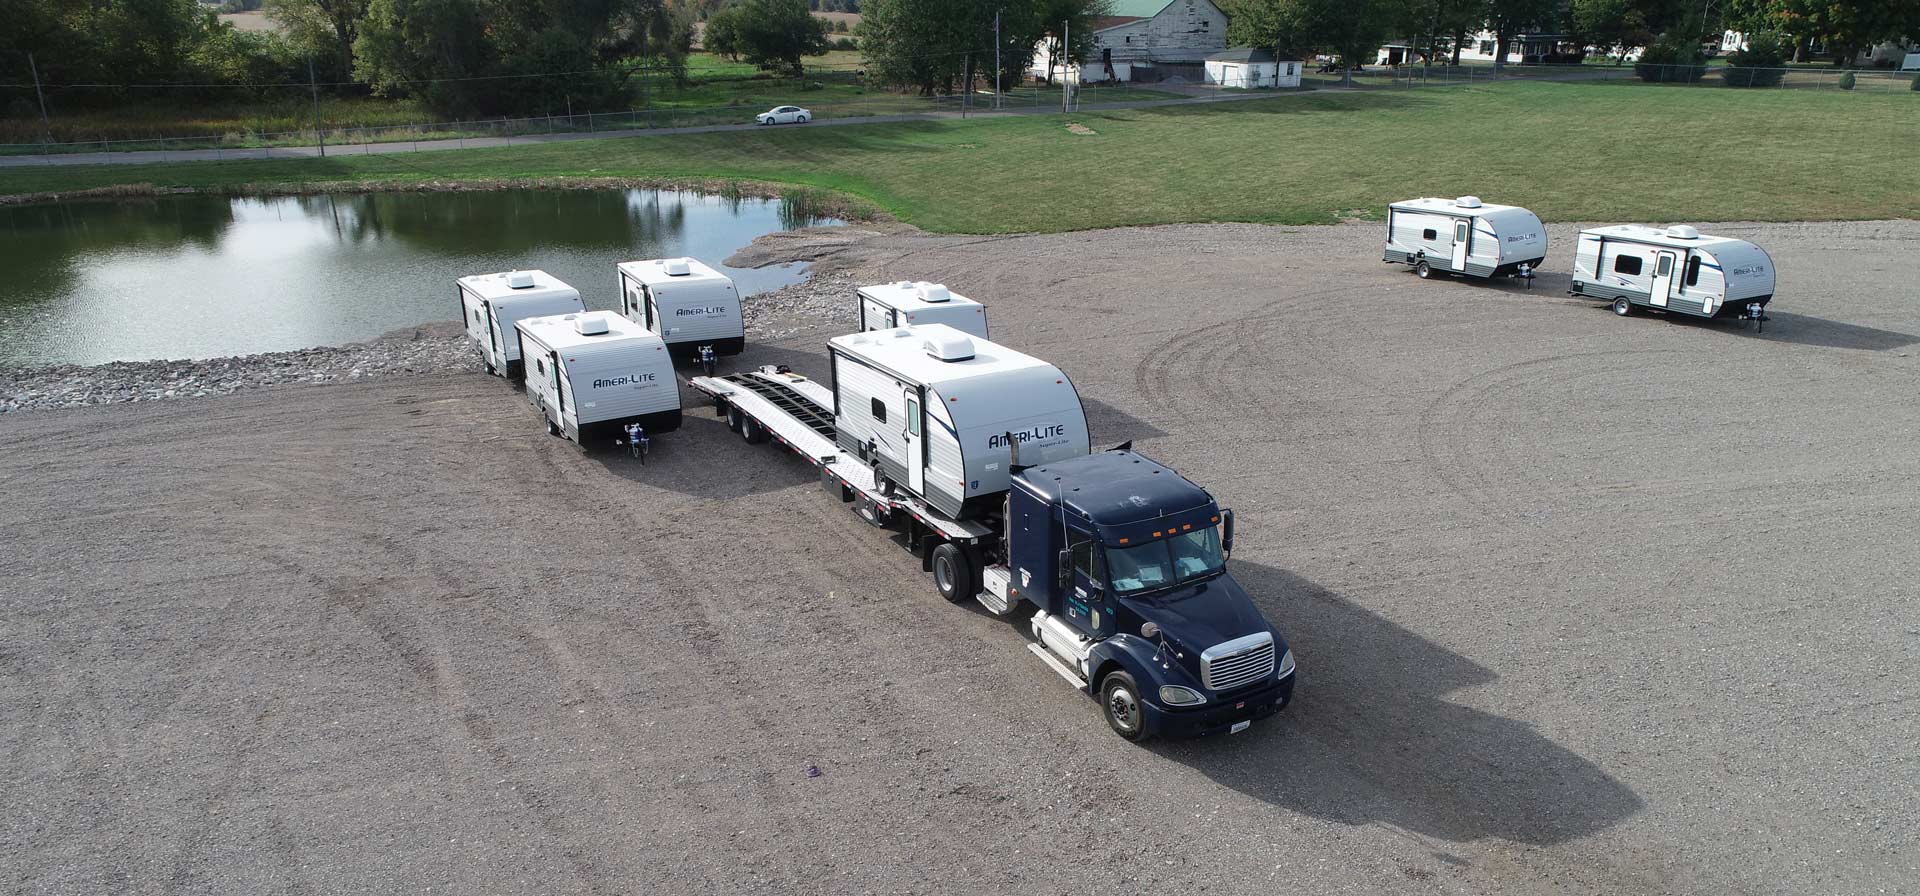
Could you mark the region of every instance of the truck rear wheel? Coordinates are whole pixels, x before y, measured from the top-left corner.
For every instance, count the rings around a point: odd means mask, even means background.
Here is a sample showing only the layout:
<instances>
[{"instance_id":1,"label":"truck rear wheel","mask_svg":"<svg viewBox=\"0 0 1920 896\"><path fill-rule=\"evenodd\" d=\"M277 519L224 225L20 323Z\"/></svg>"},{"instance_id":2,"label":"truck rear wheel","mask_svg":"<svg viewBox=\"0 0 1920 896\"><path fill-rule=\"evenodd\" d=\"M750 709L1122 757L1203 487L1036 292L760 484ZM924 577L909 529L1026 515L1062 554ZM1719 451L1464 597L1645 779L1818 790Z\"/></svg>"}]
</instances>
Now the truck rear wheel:
<instances>
[{"instance_id":1,"label":"truck rear wheel","mask_svg":"<svg viewBox=\"0 0 1920 896\"><path fill-rule=\"evenodd\" d=\"M932 572L937 589L942 597L950 603L960 604L978 594L977 575L971 555L965 548L952 542L944 542L934 549L931 560Z\"/></svg>"},{"instance_id":2,"label":"truck rear wheel","mask_svg":"<svg viewBox=\"0 0 1920 896\"><path fill-rule=\"evenodd\" d=\"M1130 674L1116 670L1104 679L1100 688L1102 710L1111 728L1124 739L1134 742L1145 740L1144 712L1138 686Z\"/></svg>"}]
</instances>

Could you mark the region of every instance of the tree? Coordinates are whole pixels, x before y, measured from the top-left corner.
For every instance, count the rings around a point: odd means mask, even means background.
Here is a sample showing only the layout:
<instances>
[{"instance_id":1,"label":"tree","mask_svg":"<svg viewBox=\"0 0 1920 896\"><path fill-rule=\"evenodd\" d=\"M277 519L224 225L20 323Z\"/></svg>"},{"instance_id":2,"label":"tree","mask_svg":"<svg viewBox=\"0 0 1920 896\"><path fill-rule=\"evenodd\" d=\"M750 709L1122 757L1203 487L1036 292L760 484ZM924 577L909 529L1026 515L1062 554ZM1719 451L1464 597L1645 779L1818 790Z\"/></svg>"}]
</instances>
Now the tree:
<instances>
[{"instance_id":1,"label":"tree","mask_svg":"<svg viewBox=\"0 0 1920 896\"><path fill-rule=\"evenodd\" d=\"M701 40L704 49L708 52L724 56L733 61L738 61L740 57L740 46L741 14L737 7L727 7L714 13L708 18Z\"/></svg>"},{"instance_id":2,"label":"tree","mask_svg":"<svg viewBox=\"0 0 1920 896\"><path fill-rule=\"evenodd\" d=\"M1514 36L1530 29L1536 29L1554 16L1556 9L1553 0L1486 0L1485 19L1487 29L1495 33L1495 70L1503 70L1511 41Z\"/></svg>"},{"instance_id":3,"label":"tree","mask_svg":"<svg viewBox=\"0 0 1920 896\"><path fill-rule=\"evenodd\" d=\"M823 20L813 17L804 0L744 0L740 4L722 12L737 14L735 39L740 53L749 62L764 70L788 72L795 77L804 76L803 57L824 54L830 47Z\"/></svg>"},{"instance_id":4,"label":"tree","mask_svg":"<svg viewBox=\"0 0 1920 896\"><path fill-rule=\"evenodd\" d=\"M1814 39L1824 43L1834 52L1834 64L1839 67L1850 67L1859 53L1876 43L1920 37L1920 4L1909 0L1746 0L1734 6L1739 20L1758 30L1775 30L1796 36L1798 42Z\"/></svg>"},{"instance_id":5,"label":"tree","mask_svg":"<svg viewBox=\"0 0 1920 896\"><path fill-rule=\"evenodd\" d=\"M350 78L353 71L353 45L358 36L360 22L366 13L368 0L267 0L267 13L283 30L296 52L321 61L331 80Z\"/></svg>"},{"instance_id":6,"label":"tree","mask_svg":"<svg viewBox=\"0 0 1920 896\"><path fill-rule=\"evenodd\" d=\"M1569 13L1570 31L1579 43L1598 47L1610 51L1617 49L1624 55L1625 48L1631 45L1644 46L1650 42L1644 14L1628 0L1572 0ZM1616 65L1620 60L1620 56L1615 56Z\"/></svg>"}]
</instances>

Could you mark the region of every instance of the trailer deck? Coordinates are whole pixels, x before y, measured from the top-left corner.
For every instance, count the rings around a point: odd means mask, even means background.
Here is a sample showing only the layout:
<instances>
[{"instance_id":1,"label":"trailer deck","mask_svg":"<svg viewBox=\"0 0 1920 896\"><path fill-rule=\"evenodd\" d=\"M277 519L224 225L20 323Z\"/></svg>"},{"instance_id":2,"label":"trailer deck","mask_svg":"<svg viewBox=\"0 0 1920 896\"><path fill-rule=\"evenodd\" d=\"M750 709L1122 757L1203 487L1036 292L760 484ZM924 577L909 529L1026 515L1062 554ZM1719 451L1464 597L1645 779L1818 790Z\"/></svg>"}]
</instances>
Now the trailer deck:
<instances>
[{"instance_id":1,"label":"trailer deck","mask_svg":"<svg viewBox=\"0 0 1920 896\"><path fill-rule=\"evenodd\" d=\"M979 521L950 519L914 496L881 491L872 467L858 458L844 454L837 441L831 390L815 381L779 367L770 367L724 376L698 376L688 379L689 386L713 398L718 409L724 412L730 405L764 429L771 438L808 460L847 492L842 496L863 501L888 513L903 513L946 539L970 543L990 537L995 531Z\"/></svg>"}]
</instances>

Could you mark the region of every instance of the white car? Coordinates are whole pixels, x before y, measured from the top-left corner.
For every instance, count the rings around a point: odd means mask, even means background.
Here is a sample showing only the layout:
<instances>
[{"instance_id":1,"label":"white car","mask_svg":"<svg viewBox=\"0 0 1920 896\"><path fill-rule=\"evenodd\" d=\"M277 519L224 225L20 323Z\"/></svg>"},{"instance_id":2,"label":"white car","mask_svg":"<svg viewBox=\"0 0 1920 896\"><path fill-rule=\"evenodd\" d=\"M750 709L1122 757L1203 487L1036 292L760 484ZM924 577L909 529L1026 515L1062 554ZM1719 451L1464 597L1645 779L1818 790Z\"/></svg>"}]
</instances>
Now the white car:
<instances>
[{"instance_id":1,"label":"white car","mask_svg":"<svg viewBox=\"0 0 1920 896\"><path fill-rule=\"evenodd\" d=\"M786 123L804 123L810 121L812 116L810 110L790 105L784 105L760 114L756 118L758 124L767 125Z\"/></svg>"}]
</instances>

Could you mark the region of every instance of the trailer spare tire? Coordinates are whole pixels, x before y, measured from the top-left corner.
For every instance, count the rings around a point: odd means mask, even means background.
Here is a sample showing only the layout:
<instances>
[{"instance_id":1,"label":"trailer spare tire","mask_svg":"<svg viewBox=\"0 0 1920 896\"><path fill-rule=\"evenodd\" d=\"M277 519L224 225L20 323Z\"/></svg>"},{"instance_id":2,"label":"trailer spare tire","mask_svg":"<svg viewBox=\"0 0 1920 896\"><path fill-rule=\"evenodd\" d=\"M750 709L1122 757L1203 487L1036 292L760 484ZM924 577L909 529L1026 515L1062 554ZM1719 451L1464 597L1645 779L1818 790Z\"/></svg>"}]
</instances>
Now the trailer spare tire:
<instances>
[{"instance_id":1,"label":"trailer spare tire","mask_svg":"<svg viewBox=\"0 0 1920 896\"><path fill-rule=\"evenodd\" d=\"M934 549L931 560L932 572L937 589L942 597L950 603L963 603L978 593L977 581L978 577L972 557L966 549L952 542L944 542Z\"/></svg>"}]
</instances>

